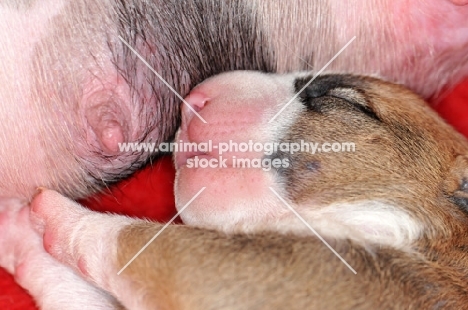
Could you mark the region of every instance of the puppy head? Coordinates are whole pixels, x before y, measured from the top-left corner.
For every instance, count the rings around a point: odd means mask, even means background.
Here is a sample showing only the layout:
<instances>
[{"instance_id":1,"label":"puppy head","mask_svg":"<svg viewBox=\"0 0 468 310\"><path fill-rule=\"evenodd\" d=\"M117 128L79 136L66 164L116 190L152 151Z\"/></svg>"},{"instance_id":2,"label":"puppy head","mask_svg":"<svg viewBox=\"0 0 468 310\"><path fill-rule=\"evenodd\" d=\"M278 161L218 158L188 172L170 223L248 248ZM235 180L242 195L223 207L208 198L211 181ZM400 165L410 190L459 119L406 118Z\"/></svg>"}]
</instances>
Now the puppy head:
<instances>
[{"instance_id":1,"label":"puppy head","mask_svg":"<svg viewBox=\"0 0 468 310\"><path fill-rule=\"evenodd\" d=\"M203 123L190 109L184 106L183 123L177 137L178 142L211 143L212 149L176 153L176 200L179 210L203 187L207 187L181 214L182 219L189 224L228 230L251 230L268 228L282 231L307 232L307 226L297 220L299 216L326 235L369 240L396 245L407 244L423 235L446 234L445 226L466 221L462 208L467 208L468 164L463 155L468 153L468 148L464 139L446 124L418 97L404 88L375 79L346 75L323 75L309 84L312 75L270 75L253 72L233 72L209 79L197 87L186 100L208 124ZM210 167L194 164L196 158L219 163Z\"/></svg>"}]
</instances>

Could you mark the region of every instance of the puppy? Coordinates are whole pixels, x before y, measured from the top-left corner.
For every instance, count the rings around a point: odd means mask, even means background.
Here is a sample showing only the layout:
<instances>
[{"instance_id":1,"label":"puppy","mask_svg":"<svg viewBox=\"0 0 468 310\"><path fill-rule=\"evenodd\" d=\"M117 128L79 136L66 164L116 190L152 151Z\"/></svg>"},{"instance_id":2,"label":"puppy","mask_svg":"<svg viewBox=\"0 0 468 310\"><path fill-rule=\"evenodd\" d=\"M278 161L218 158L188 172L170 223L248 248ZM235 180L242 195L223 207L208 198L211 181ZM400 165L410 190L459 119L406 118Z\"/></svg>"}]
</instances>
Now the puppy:
<instances>
[{"instance_id":1,"label":"puppy","mask_svg":"<svg viewBox=\"0 0 468 310\"><path fill-rule=\"evenodd\" d=\"M32 219L36 230L42 235L46 251L85 278L117 298L127 309L459 309L468 308L468 279L466 273L468 259L468 142L446 124L418 97L404 88L374 78L345 75L323 75L312 81L309 75L269 75L253 72L233 72L211 78L195 88L186 100L190 106L183 107L183 123L176 140L179 145L211 143L215 148L176 153L176 203L186 226L161 224L119 216L92 212L52 191L42 190L31 203ZM303 143L304 150L293 150L294 143ZM306 143L315 143L316 149L305 150ZM278 145L266 152L258 146ZM251 168L239 168L239 158ZM214 164L208 168L200 167L210 161ZM241 150L240 145L249 145L253 148ZM354 149L343 148L354 144Z\"/></svg>"}]
</instances>

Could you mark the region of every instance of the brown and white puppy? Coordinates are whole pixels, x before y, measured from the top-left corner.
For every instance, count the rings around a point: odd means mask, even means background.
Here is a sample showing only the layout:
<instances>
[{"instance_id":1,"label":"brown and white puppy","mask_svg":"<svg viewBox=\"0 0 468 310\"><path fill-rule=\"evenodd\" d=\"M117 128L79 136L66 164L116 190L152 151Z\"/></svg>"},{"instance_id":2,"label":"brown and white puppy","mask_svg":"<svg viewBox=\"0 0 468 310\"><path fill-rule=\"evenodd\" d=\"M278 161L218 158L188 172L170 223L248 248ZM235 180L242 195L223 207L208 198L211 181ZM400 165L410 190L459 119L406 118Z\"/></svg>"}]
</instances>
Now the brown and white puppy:
<instances>
[{"instance_id":1,"label":"brown and white puppy","mask_svg":"<svg viewBox=\"0 0 468 310\"><path fill-rule=\"evenodd\" d=\"M176 188L177 204L180 211L203 187L207 187L180 215L189 226L171 225L161 232L162 224L92 212L52 191L41 191L32 202L32 217L38 230L43 234L47 252L117 298L127 309L327 309L464 309L468 303L468 277L465 272L468 265L468 142L446 124L415 95L404 88L372 78L343 75L325 75L306 85L312 77L303 75L268 75L252 72L233 72L209 79L193 90L187 101L208 124L204 124L190 109L183 107L183 122L177 141L201 143L211 140L214 146L229 142L285 143L312 142L320 144L321 152L293 152L285 150L266 155L262 152L227 151L221 154L220 148L204 152L178 153L176 157L177 173ZM194 159L216 159L224 155L227 168L189 168ZM277 167L233 168L234 156L265 164L276 159ZM116 307L109 298L99 306L99 293L89 297L76 295L82 305L92 301L96 310ZM327 143L355 143L355 152L328 152ZM349 265L351 271L310 229L314 228ZM157 234L149 245L119 276L118 271ZM13 214L5 221L24 221L26 211ZM306 87L274 120L269 122L302 87ZM28 262L12 263L12 271L24 269Z\"/></svg>"}]
</instances>

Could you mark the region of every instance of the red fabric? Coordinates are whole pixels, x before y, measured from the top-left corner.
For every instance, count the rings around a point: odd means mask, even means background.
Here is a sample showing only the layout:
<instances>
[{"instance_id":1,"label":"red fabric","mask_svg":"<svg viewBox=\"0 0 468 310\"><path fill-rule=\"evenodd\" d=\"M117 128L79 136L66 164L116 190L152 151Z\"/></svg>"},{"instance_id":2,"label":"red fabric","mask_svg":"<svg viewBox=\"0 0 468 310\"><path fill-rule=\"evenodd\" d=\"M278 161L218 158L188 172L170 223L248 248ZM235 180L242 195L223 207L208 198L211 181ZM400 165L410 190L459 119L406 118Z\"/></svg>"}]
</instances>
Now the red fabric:
<instances>
[{"instance_id":1,"label":"red fabric","mask_svg":"<svg viewBox=\"0 0 468 310\"><path fill-rule=\"evenodd\" d=\"M172 192L174 172L170 158L166 157L149 167L137 173L129 180L122 182L105 193L83 202L92 209L100 211L108 211L162 221L169 221L175 213L173 191ZM450 93L442 103L436 106L436 110L450 123L457 129L468 137L468 79ZM18 286L10 275L0 268L0 309L11 310L36 310L34 303L27 293Z\"/></svg>"},{"instance_id":2,"label":"red fabric","mask_svg":"<svg viewBox=\"0 0 468 310\"><path fill-rule=\"evenodd\" d=\"M435 110L449 123L456 129L467 137L468 137L468 79L462 83L457 86L453 91L449 93L441 103L435 106Z\"/></svg>"}]
</instances>

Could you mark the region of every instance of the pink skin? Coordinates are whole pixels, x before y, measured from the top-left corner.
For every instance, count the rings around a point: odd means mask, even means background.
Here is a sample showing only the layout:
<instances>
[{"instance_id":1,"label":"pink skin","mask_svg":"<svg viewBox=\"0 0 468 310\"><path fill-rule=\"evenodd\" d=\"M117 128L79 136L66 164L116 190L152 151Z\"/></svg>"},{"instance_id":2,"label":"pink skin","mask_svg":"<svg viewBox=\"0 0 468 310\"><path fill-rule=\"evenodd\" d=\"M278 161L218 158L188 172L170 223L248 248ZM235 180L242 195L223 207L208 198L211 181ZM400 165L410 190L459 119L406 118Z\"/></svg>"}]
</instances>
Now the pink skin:
<instances>
[{"instance_id":1,"label":"pink skin","mask_svg":"<svg viewBox=\"0 0 468 310\"><path fill-rule=\"evenodd\" d=\"M77 198L89 195L96 186L93 179L107 179L106 174L119 174L128 170L128 165L144 159L142 154L120 153L118 146L119 142L138 141L144 138L158 140L158 129L148 131L151 121L147 118L156 103L150 98L135 98L128 84L113 64L107 36L117 37L117 26L111 27L109 18L86 20L85 11L75 15L79 2L41 0L32 3L28 10L0 3L0 31L4 38L0 44L0 52L3 56L0 62L0 132L0 196L30 198L39 185L57 189L71 197ZM85 9L99 11L106 2L90 4ZM107 25L107 33L92 31L93 27ZM148 115L141 112L144 101Z\"/></svg>"},{"instance_id":2,"label":"pink skin","mask_svg":"<svg viewBox=\"0 0 468 310\"><path fill-rule=\"evenodd\" d=\"M25 202L18 199L0 199L0 253L0 264L15 276L15 280L33 295L42 297L36 300L40 309L74 309L78 310L93 306L93 309L114 309L115 300L103 291L93 286L84 280L69 268L61 264L53 258L44 250L42 238L36 233L30 221L30 209Z\"/></svg>"},{"instance_id":3,"label":"pink skin","mask_svg":"<svg viewBox=\"0 0 468 310\"><path fill-rule=\"evenodd\" d=\"M214 146L232 140L238 143L244 141L246 131L253 135L254 130L253 126L257 119L261 117L262 105L257 105L244 110L234 110L235 102L225 102L224 108L219 108L220 101L210 99L218 97L215 89L210 93L210 97L206 96L204 86L199 86L186 98L186 102L195 110L199 112L208 124L204 124L185 104L182 108L182 126L176 139L177 143L207 143L210 139ZM265 183L263 176L252 170L242 171L249 180L248 186L239 183L239 179L228 178L225 172L231 170L235 173L239 170L232 167L232 157L254 158L259 156L253 152L246 153L234 152L229 152L219 155L219 149L213 148L212 152L176 152L175 157L175 163L178 170L188 171L180 181L185 185L187 196L194 195L198 192L203 184L223 183L223 187L207 188L211 195L225 196L233 194L230 189L237 189L235 194L240 198L252 197L263 188L255 185ZM196 158L213 159L219 160L221 155L226 161L227 168L212 168L202 169L206 173L199 174L197 168L186 168L187 160ZM216 105L217 109L211 109L212 104ZM218 92L222 92L221 88Z\"/></svg>"},{"instance_id":4,"label":"pink skin","mask_svg":"<svg viewBox=\"0 0 468 310\"><path fill-rule=\"evenodd\" d=\"M449 87L468 74L468 33L466 25L468 10L465 1L458 1L454 4L449 1L415 1L407 0L391 1L387 0L365 1L356 0L352 1L296 1L302 5L301 9L291 8L286 2L274 5L267 0L260 0L261 16L266 16L271 38L276 54L279 55L278 66L280 72L289 72L293 70L320 70L354 35L357 39L327 68L332 72L364 74L374 74L390 81L404 84L424 97L435 100L441 95L445 87ZM272 17L268 13L280 9L282 13ZM319 29L327 29L327 33L321 33ZM324 5L316 8L316 2Z\"/></svg>"},{"instance_id":5,"label":"pink skin","mask_svg":"<svg viewBox=\"0 0 468 310\"><path fill-rule=\"evenodd\" d=\"M411 43L416 44L429 41L432 42L434 50L430 51L425 51L428 55L436 53L443 54L447 52L453 52L467 46L468 42L468 35L466 23L466 19L468 12L467 1L463 0L457 1L432 1L414 1L407 0L396 3L393 3L395 10L394 22L400 21L407 16L414 16L414 18L408 20L397 28L397 33L406 42L406 38L412 37L413 41L409 40L410 44L405 45L408 48L412 48ZM410 53L405 54L410 56Z\"/></svg>"},{"instance_id":6,"label":"pink skin","mask_svg":"<svg viewBox=\"0 0 468 310\"><path fill-rule=\"evenodd\" d=\"M423 63L427 67L436 67L445 59L458 59L458 62L454 62L450 65L434 71L434 74L439 74L442 79L444 70L447 78L453 73L452 78L457 80L467 76L468 68L468 28L467 20L468 14L467 1L463 0L452 2L460 6L455 6L442 2L428 1L426 7L420 8L418 1L408 1L412 11L415 13L416 18L410 22L407 29L400 29L403 39L414 30L422 30L418 37L412 39L416 41L420 40L424 43L429 38L433 40L433 48L426 48L422 49L412 58L406 57L407 61L402 63L403 75L412 70L412 65L415 57L422 57L426 58ZM427 55L439 54L442 57L435 61ZM406 52L411 53L411 44L408 43ZM403 16L408 13L403 8L401 11ZM418 77L409 75L410 79ZM432 99L436 99L433 95Z\"/></svg>"},{"instance_id":7,"label":"pink skin","mask_svg":"<svg viewBox=\"0 0 468 310\"><path fill-rule=\"evenodd\" d=\"M399 55L393 59L389 58L383 60L381 74L384 77L391 75L396 78L391 81L396 81L406 85L424 97L435 101L444 95L443 91L448 91L441 85L452 79L457 81L468 74L468 26L466 22L468 14L468 8L465 1L416 1L407 0L399 2L388 2L393 8L392 24L396 33L392 39L396 42L396 50ZM439 76L439 84L432 82L418 85L417 80L424 81L421 76ZM417 63L421 70L414 70ZM429 94L434 90L437 95Z\"/></svg>"}]
</instances>

